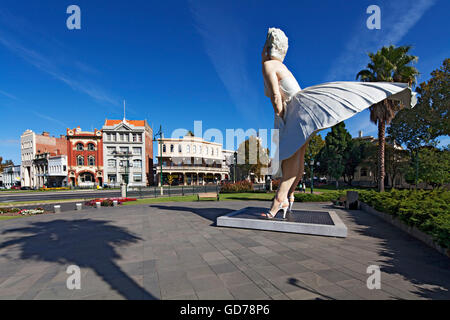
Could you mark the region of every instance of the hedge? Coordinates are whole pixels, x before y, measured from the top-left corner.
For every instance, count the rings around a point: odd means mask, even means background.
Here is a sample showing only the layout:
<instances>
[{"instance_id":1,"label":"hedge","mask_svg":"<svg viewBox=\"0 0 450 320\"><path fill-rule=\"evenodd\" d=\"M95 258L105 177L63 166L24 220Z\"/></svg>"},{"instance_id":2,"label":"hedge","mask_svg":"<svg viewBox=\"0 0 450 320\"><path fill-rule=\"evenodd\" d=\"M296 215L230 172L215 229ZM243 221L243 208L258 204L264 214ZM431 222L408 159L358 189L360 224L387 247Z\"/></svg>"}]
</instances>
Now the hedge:
<instances>
[{"instance_id":1,"label":"hedge","mask_svg":"<svg viewBox=\"0 0 450 320\"><path fill-rule=\"evenodd\" d=\"M441 188L432 190L401 190L393 189L389 192L363 191L359 191L359 199L377 210L397 217L408 225L417 227L420 230L431 235L438 244L445 248L450 248L450 191Z\"/></svg>"}]
</instances>

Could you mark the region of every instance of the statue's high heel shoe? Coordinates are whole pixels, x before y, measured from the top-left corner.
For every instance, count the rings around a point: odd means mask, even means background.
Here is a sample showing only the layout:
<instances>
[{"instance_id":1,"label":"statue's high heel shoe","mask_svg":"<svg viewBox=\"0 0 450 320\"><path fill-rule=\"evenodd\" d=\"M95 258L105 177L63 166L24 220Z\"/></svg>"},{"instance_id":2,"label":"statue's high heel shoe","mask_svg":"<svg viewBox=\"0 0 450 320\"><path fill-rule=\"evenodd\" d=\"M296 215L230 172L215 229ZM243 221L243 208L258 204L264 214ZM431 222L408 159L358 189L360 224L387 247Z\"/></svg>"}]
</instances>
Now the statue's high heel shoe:
<instances>
[{"instance_id":1,"label":"statue's high heel shoe","mask_svg":"<svg viewBox=\"0 0 450 320\"><path fill-rule=\"evenodd\" d=\"M278 207L275 213L272 213L269 209L268 211L261 214L261 216L265 218L270 220L275 218L275 217L280 210L283 210L283 219L286 219L286 214L289 207L288 201L284 200L286 201L281 202Z\"/></svg>"},{"instance_id":2,"label":"statue's high heel shoe","mask_svg":"<svg viewBox=\"0 0 450 320\"><path fill-rule=\"evenodd\" d=\"M287 212L290 213L292 213L292 208L295 201L295 197L293 196L291 197L289 197L289 204Z\"/></svg>"}]
</instances>

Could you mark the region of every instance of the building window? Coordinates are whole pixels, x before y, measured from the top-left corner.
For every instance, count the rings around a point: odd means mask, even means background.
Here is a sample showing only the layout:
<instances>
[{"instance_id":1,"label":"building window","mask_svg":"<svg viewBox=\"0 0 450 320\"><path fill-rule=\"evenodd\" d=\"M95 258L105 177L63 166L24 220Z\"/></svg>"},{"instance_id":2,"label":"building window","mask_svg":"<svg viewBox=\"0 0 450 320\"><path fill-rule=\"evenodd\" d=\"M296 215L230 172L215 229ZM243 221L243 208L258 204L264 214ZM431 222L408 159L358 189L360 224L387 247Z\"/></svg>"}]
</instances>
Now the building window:
<instances>
[{"instance_id":1,"label":"building window","mask_svg":"<svg viewBox=\"0 0 450 320\"><path fill-rule=\"evenodd\" d=\"M115 168L116 166L116 160L114 159L108 159L108 167L111 168Z\"/></svg>"},{"instance_id":2,"label":"building window","mask_svg":"<svg viewBox=\"0 0 450 320\"><path fill-rule=\"evenodd\" d=\"M140 173L135 173L134 172L133 177L134 182L142 182L142 174Z\"/></svg>"},{"instance_id":3,"label":"building window","mask_svg":"<svg viewBox=\"0 0 450 320\"><path fill-rule=\"evenodd\" d=\"M162 147L163 153L166 153L166 146L164 143Z\"/></svg>"},{"instance_id":4,"label":"building window","mask_svg":"<svg viewBox=\"0 0 450 320\"><path fill-rule=\"evenodd\" d=\"M88 158L88 162L89 166L95 166L95 157L93 156L89 156Z\"/></svg>"},{"instance_id":5,"label":"building window","mask_svg":"<svg viewBox=\"0 0 450 320\"><path fill-rule=\"evenodd\" d=\"M137 134L138 142L142 142L142 134L140 133Z\"/></svg>"},{"instance_id":6,"label":"building window","mask_svg":"<svg viewBox=\"0 0 450 320\"><path fill-rule=\"evenodd\" d=\"M78 143L76 146L76 150L81 151L83 151L84 148L82 143Z\"/></svg>"},{"instance_id":7,"label":"building window","mask_svg":"<svg viewBox=\"0 0 450 320\"><path fill-rule=\"evenodd\" d=\"M109 133L105 133L106 142L107 141L111 141L111 135Z\"/></svg>"},{"instance_id":8,"label":"building window","mask_svg":"<svg viewBox=\"0 0 450 320\"><path fill-rule=\"evenodd\" d=\"M195 155L196 151L196 145L193 145L193 152Z\"/></svg>"},{"instance_id":9,"label":"building window","mask_svg":"<svg viewBox=\"0 0 450 320\"><path fill-rule=\"evenodd\" d=\"M190 153L190 145L187 145L186 148L186 153Z\"/></svg>"},{"instance_id":10,"label":"building window","mask_svg":"<svg viewBox=\"0 0 450 320\"><path fill-rule=\"evenodd\" d=\"M111 141L116 141L116 133L112 133L111 136Z\"/></svg>"},{"instance_id":11,"label":"building window","mask_svg":"<svg viewBox=\"0 0 450 320\"><path fill-rule=\"evenodd\" d=\"M133 142L137 142L137 136L134 132L132 135L132 140Z\"/></svg>"},{"instance_id":12,"label":"building window","mask_svg":"<svg viewBox=\"0 0 450 320\"><path fill-rule=\"evenodd\" d=\"M77 157L77 165L79 166L83 166L84 164L84 157L80 155L80 156Z\"/></svg>"},{"instance_id":13,"label":"building window","mask_svg":"<svg viewBox=\"0 0 450 320\"><path fill-rule=\"evenodd\" d=\"M142 153L142 148L138 147L133 147L133 154L137 155L141 155Z\"/></svg>"},{"instance_id":14,"label":"building window","mask_svg":"<svg viewBox=\"0 0 450 320\"><path fill-rule=\"evenodd\" d=\"M137 160L133 160L133 167L138 168L142 168L142 160L136 159Z\"/></svg>"},{"instance_id":15,"label":"building window","mask_svg":"<svg viewBox=\"0 0 450 320\"><path fill-rule=\"evenodd\" d=\"M95 151L95 145L91 143L89 143L88 146L88 150L91 151Z\"/></svg>"},{"instance_id":16,"label":"building window","mask_svg":"<svg viewBox=\"0 0 450 320\"><path fill-rule=\"evenodd\" d=\"M172 143L170 146L170 152L173 153L174 151L174 146Z\"/></svg>"},{"instance_id":17,"label":"building window","mask_svg":"<svg viewBox=\"0 0 450 320\"><path fill-rule=\"evenodd\" d=\"M178 146L178 152L181 153L182 153L182 147L180 143Z\"/></svg>"},{"instance_id":18,"label":"building window","mask_svg":"<svg viewBox=\"0 0 450 320\"><path fill-rule=\"evenodd\" d=\"M114 154L116 150L116 148L114 147L107 147L107 153L110 155Z\"/></svg>"},{"instance_id":19,"label":"building window","mask_svg":"<svg viewBox=\"0 0 450 320\"><path fill-rule=\"evenodd\" d=\"M368 172L367 168L361 168L361 175L360 173L361 177L367 177L368 173Z\"/></svg>"},{"instance_id":20,"label":"building window","mask_svg":"<svg viewBox=\"0 0 450 320\"><path fill-rule=\"evenodd\" d=\"M203 147L199 146L199 154L203 153L202 152L202 148Z\"/></svg>"},{"instance_id":21,"label":"building window","mask_svg":"<svg viewBox=\"0 0 450 320\"><path fill-rule=\"evenodd\" d=\"M120 152L123 153L128 153L129 152L129 148L127 147L120 147Z\"/></svg>"}]
</instances>

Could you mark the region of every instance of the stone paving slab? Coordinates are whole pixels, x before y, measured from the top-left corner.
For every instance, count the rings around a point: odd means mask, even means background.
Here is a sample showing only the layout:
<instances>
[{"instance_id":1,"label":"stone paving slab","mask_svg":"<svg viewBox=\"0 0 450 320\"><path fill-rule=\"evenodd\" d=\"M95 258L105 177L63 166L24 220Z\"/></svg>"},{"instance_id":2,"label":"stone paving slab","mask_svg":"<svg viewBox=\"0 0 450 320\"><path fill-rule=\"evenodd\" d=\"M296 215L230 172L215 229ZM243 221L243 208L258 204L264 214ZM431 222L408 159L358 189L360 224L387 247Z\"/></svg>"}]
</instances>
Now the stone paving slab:
<instances>
[{"instance_id":1,"label":"stone paving slab","mask_svg":"<svg viewBox=\"0 0 450 320\"><path fill-rule=\"evenodd\" d=\"M313 299L450 299L450 260L422 243L376 217L359 210L349 211L333 208L329 203L295 203L295 210L335 211L348 228L347 239L255 230L225 228L216 226L217 217L251 206L256 207L268 207L270 202L250 201L169 203L96 209L2 221L0 225L0 299L113 299L184 299L188 300L209 299ZM68 265L79 265L81 273L81 290L69 290L66 285ZM381 271L381 290L369 290L366 285L368 265L378 265Z\"/></svg>"}]
</instances>

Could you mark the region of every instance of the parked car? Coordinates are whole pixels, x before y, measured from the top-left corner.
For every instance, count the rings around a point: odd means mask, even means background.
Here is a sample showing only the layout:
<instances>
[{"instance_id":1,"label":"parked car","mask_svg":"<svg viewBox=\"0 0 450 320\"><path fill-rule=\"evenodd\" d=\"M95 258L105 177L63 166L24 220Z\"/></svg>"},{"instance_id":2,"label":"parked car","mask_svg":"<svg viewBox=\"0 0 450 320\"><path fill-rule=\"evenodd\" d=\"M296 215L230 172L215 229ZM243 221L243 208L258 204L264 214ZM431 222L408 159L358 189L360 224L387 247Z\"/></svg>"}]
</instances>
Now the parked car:
<instances>
[{"instance_id":1,"label":"parked car","mask_svg":"<svg viewBox=\"0 0 450 320\"><path fill-rule=\"evenodd\" d=\"M31 187L24 186L19 188L21 189L19 190L32 190L32 188Z\"/></svg>"},{"instance_id":2,"label":"parked car","mask_svg":"<svg viewBox=\"0 0 450 320\"><path fill-rule=\"evenodd\" d=\"M12 185L11 190L20 190L20 186L13 186Z\"/></svg>"}]
</instances>

